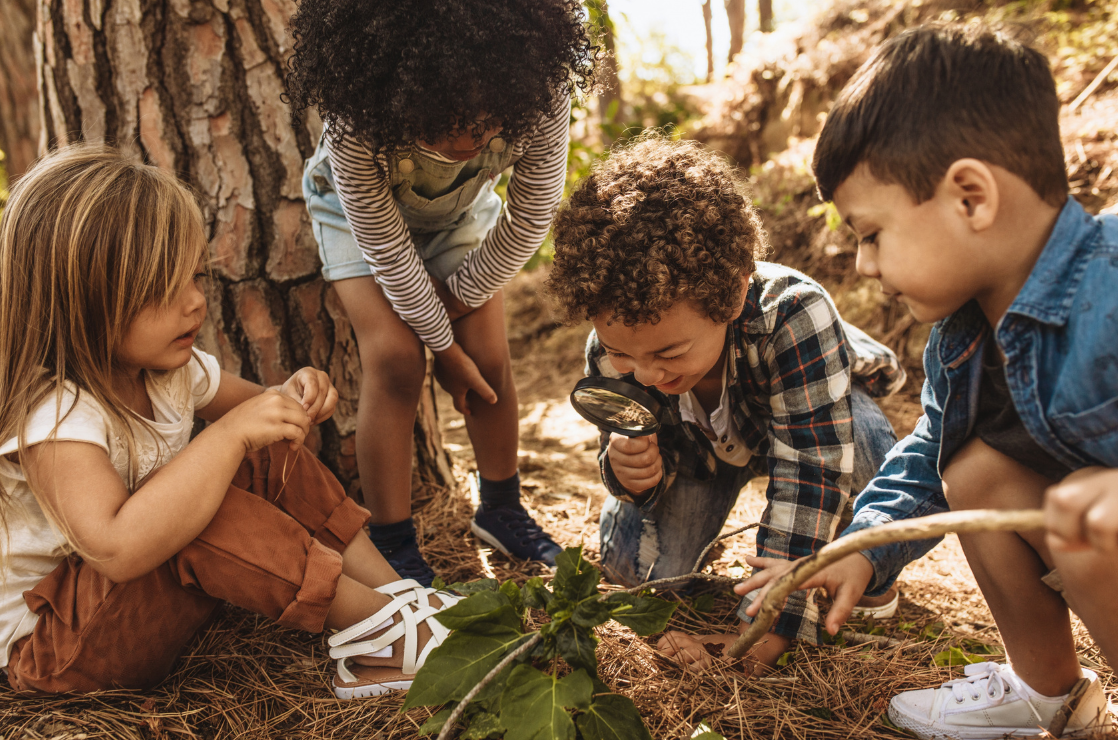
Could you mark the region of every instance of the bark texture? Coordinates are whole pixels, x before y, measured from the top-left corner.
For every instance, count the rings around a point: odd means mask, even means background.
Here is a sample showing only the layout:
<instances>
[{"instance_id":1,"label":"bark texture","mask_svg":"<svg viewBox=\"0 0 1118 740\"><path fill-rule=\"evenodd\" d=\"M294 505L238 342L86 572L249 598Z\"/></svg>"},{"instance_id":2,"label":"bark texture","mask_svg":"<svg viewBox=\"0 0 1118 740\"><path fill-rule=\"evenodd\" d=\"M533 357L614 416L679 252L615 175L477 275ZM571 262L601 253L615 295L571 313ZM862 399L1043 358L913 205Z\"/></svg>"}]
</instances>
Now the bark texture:
<instances>
[{"instance_id":1,"label":"bark texture","mask_svg":"<svg viewBox=\"0 0 1118 740\"><path fill-rule=\"evenodd\" d=\"M317 428L308 444L354 492L357 482L354 436L361 365L351 325L335 292L319 276L320 263L301 192L302 161L312 153L322 125L313 113L293 123L290 109L281 99L283 66L293 44L285 25L295 6L293 0L38 0L38 69L46 140L52 147L79 139L105 141L176 174L198 194L209 232L215 278L209 287L209 314L198 344L218 357L225 370L267 385L281 383L297 368L308 364L328 371L341 396L333 419ZM437 484L448 484L449 463L442 448L431 391L417 417L426 479Z\"/></svg>"},{"instance_id":2,"label":"bark texture","mask_svg":"<svg viewBox=\"0 0 1118 740\"><path fill-rule=\"evenodd\" d=\"M0 149L5 155L3 166L9 177L20 175L35 159L39 144L40 131L36 84L36 69L33 42L35 19L35 0L0 0Z\"/></svg>"},{"instance_id":3,"label":"bark texture","mask_svg":"<svg viewBox=\"0 0 1118 740\"><path fill-rule=\"evenodd\" d=\"M730 34L730 42L727 62L731 64L743 47L746 22L746 11L745 0L723 0L726 12Z\"/></svg>"}]
</instances>

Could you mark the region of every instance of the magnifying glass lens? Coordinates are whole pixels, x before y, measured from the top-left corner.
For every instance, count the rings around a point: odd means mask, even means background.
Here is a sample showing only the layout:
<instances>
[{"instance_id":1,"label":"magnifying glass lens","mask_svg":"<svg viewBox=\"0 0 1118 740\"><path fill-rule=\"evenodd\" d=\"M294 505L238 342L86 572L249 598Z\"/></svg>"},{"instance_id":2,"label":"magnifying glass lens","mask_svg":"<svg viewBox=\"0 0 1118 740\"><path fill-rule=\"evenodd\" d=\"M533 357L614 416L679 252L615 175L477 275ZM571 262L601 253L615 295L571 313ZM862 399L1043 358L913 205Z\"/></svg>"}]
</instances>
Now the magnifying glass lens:
<instances>
[{"instance_id":1,"label":"magnifying glass lens","mask_svg":"<svg viewBox=\"0 0 1118 740\"><path fill-rule=\"evenodd\" d=\"M572 400L596 422L623 429L636 432L646 431L657 426L657 419L648 409L626 396L601 388L581 388L574 391Z\"/></svg>"}]
</instances>

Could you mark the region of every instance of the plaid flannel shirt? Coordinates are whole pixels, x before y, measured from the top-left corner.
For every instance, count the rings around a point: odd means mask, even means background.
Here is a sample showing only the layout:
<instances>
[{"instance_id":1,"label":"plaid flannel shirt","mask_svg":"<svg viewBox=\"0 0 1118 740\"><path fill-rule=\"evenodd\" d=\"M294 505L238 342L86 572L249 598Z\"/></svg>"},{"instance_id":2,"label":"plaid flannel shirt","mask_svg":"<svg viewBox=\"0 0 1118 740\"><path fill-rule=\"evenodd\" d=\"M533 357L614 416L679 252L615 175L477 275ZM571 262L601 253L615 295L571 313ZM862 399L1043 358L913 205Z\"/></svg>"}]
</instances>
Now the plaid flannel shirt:
<instances>
[{"instance_id":1,"label":"plaid flannel shirt","mask_svg":"<svg viewBox=\"0 0 1118 740\"><path fill-rule=\"evenodd\" d=\"M750 281L743 310L727 332L733 356L727 380L734 422L754 456L749 465L758 475L768 476L767 505L757 537L758 555L793 560L813 553L833 539L840 516L850 494L854 455L852 420L849 398L851 378L864 386L872 397L885 397L903 385L906 376L893 352L841 319L827 291L805 275L782 265L760 262ZM636 500L617 482L607 458L608 433L601 436L599 460L603 482L612 495L634 502L649 513L680 472L697 480L714 479L717 460L707 438L695 424L681 422L678 398L650 389L652 394L671 411L658 436L665 476L651 492ZM815 642L819 639L819 612L810 593L798 592L790 597L775 630ZM620 377L592 331L587 344L587 375Z\"/></svg>"}]
</instances>

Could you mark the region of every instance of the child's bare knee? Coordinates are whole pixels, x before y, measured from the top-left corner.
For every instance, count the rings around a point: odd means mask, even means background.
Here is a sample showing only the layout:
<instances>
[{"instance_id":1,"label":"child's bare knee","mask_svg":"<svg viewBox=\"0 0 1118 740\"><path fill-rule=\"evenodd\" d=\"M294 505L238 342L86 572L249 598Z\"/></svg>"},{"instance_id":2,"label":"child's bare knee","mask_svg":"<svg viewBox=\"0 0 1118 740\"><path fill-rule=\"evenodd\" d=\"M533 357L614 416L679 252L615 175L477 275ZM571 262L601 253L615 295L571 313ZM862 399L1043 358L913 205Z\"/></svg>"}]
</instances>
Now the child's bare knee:
<instances>
[{"instance_id":1,"label":"child's bare knee","mask_svg":"<svg viewBox=\"0 0 1118 740\"><path fill-rule=\"evenodd\" d=\"M972 438L953 455L944 470L942 477L944 493L951 508L957 510L981 508L1014 509L1039 507L1043 499L1044 490L1052 482L991 447L978 438Z\"/></svg>"},{"instance_id":2,"label":"child's bare knee","mask_svg":"<svg viewBox=\"0 0 1118 740\"><path fill-rule=\"evenodd\" d=\"M421 388L426 372L426 359L421 346L417 347L381 347L362 354L362 371L364 380L383 385L387 385L402 392L411 391L418 393Z\"/></svg>"}]
</instances>

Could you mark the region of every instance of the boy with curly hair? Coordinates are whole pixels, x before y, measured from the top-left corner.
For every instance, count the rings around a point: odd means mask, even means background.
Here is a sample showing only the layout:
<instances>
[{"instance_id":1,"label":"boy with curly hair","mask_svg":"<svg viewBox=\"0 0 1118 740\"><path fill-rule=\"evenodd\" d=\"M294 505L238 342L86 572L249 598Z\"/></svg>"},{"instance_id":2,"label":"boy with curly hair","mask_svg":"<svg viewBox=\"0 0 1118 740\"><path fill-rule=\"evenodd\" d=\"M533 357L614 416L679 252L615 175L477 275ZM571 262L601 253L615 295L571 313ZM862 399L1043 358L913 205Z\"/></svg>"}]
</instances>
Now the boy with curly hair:
<instances>
[{"instance_id":1,"label":"boy with curly hair","mask_svg":"<svg viewBox=\"0 0 1118 740\"><path fill-rule=\"evenodd\" d=\"M1118 218L1090 216L1068 193L1056 89L1046 58L1011 36L978 26L947 26L915 28L881 45L840 94L820 135L813 163L821 197L832 202L860 239L857 270L880 281L882 291L906 305L918 320L935 323L925 352L924 414L913 432L892 450L878 475L859 496L849 533L893 521L954 509L1024 509L1045 507L1047 530L959 535L965 555L997 624L1010 663L969 665L966 676L938 687L901 693L890 701L889 718L922 738L985 738L1082 735L1107 722L1107 702L1097 676L1079 665L1068 606L1075 611L1112 665L1118 665L1118 483ZM860 596L888 590L905 565L929 550L937 540L882 546L847 557L807 582L835 596L826 626L834 634ZM765 586L789 567L780 561L752 561L764 570L736 588L741 592Z\"/></svg>"},{"instance_id":2,"label":"boy with curly hair","mask_svg":"<svg viewBox=\"0 0 1118 740\"><path fill-rule=\"evenodd\" d=\"M303 187L326 280L332 283L354 328L361 359L361 393L357 411L356 456L364 504L371 512L370 537L399 574L429 585L435 575L419 551L411 511L412 428L426 370L425 345L435 355L435 376L463 414L476 458L480 505L470 525L475 535L507 554L551 564L560 549L521 506L518 470L518 405L506 336L502 289L542 244L564 189L571 92L590 87L596 55L578 0L496 0L484 3L443 0L302 0L290 26L296 42L287 77L287 93L295 111L316 105L325 125L323 137L305 168ZM511 171L505 206L493 188L504 171Z\"/></svg>"},{"instance_id":3,"label":"boy with curly hair","mask_svg":"<svg viewBox=\"0 0 1118 740\"><path fill-rule=\"evenodd\" d=\"M760 222L731 166L697 144L651 136L613 154L581 182L555 221L555 261L546 285L566 323L590 320L594 327L587 344L587 374L618 378L629 374L670 409L671 418L658 434L634 438L602 433L600 461L602 479L610 494L600 519L602 561L608 576L627 585L688 573L705 546L718 534L741 489L754 477L768 476L768 502L757 538L758 553L789 560L812 553L831 540L850 495L871 479L896 436L871 397L889 395L905 378L892 352L841 320L826 290L803 274L779 265L755 261L766 249ZM819 640L819 611L810 594L789 605L770 636L751 656L756 663L772 666L794 638ZM708 661L704 643L730 644L736 635L693 637L670 632L660 646L685 660ZM864 603L866 609L892 606L896 593Z\"/></svg>"}]
</instances>

